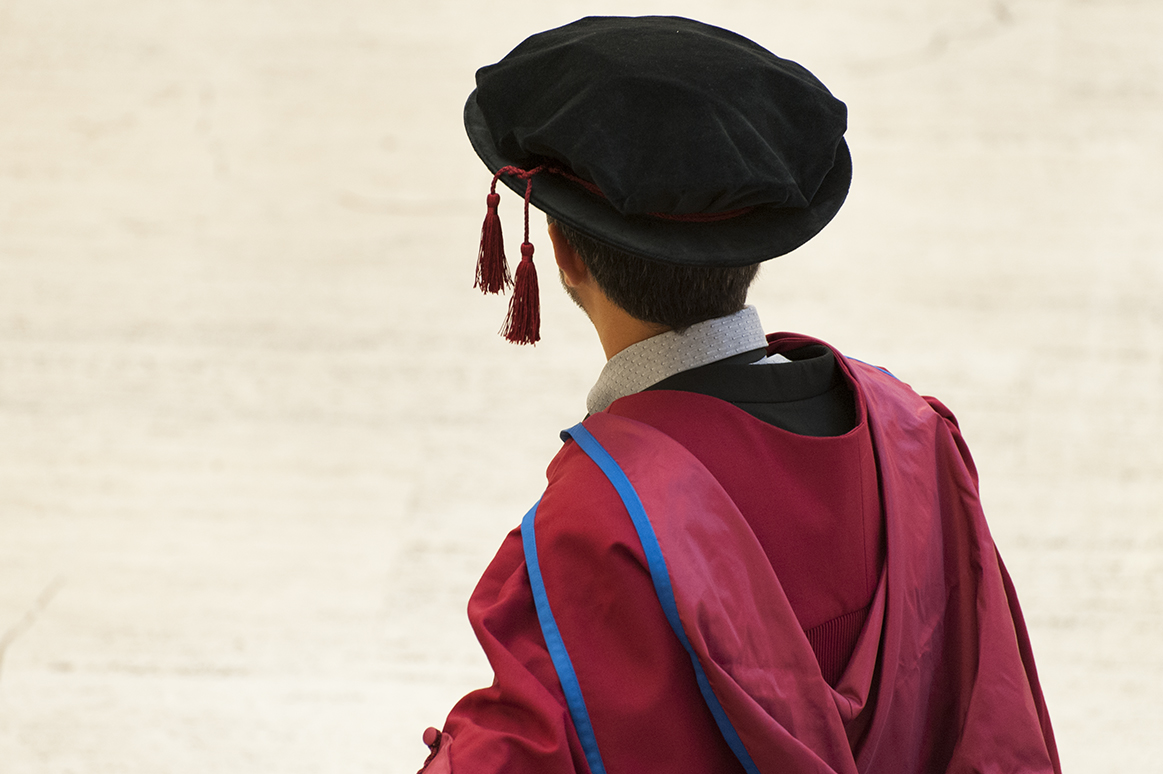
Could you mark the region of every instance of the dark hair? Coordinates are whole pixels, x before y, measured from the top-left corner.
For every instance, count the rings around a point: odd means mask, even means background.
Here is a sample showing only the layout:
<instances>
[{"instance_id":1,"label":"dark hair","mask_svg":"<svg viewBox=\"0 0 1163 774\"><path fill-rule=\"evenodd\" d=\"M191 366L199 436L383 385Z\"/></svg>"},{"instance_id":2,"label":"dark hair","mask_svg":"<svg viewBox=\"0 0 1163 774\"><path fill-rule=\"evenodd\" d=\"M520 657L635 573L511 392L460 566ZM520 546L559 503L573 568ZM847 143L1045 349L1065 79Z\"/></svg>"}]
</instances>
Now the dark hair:
<instances>
[{"instance_id":1,"label":"dark hair","mask_svg":"<svg viewBox=\"0 0 1163 774\"><path fill-rule=\"evenodd\" d=\"M759 269L759 264L739 267L719 267L676 265L652 260L611 247L596 240L584 233L550 217L549 222L554 223L578 255L604 293L616 304L636 319L665 326L680 331L699 322L735 313L744 307L748 290Z\"/></svg>"}]
</instances>

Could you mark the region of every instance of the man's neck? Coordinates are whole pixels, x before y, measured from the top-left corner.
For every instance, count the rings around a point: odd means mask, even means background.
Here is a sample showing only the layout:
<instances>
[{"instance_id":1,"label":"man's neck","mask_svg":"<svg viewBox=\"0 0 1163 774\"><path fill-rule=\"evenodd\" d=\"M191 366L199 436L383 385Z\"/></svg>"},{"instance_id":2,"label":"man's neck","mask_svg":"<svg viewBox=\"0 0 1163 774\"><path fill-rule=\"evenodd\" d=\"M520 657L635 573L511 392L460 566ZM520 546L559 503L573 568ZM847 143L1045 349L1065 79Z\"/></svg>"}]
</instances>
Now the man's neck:
<instances>
[{"instance_id":1,"label":"man's neck","mask_svg":"<svg viewBox=\"0 0 1163 774\"><path fill-rule=\"evenodd\" d=\"M630 346L670 330L667 326L648 324L642 324L637 326L619 328L605 336L599 335L607 361Z\"/></svg>"},{"instance_id":2,"label":"man's neck","mask_svg":"<svg viewBox=\"0 0 1163 774\"><path fill-rule=\"evenodd\" d=\"M607 361L623 350L632 345L669 330L668 326L643 321L633 317L619 307L603 297L604 303L597 303L587 311L600 339Z\"/></svg>"}]
</instances>

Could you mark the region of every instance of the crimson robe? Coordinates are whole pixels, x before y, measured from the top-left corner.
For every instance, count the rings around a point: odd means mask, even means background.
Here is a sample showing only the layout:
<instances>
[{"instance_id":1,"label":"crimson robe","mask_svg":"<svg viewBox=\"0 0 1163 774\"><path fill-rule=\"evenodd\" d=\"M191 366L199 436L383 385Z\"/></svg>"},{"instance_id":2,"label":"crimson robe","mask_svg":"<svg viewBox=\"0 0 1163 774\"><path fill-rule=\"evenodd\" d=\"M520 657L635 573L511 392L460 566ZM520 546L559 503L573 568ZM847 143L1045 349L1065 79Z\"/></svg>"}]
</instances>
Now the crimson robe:
<instances>
[{"instance_id":1,"label":"crimson robe","mask_svg":"<svg viewBox=\"0 0 1163 774\"><path fill-rule=\"evenodd\" d=\"M753 767L757 772L1060 772L1057 753L1019 604L981 511L975 468L951 412L876 368L836 355L856 401L856 427L842 437L803 437L766 424L728 403L695 393L661 390L630 395L584 421L584 429L612 456L635 490L658 538L684 635ZM536 509L536 546L543 585L587 706L594 738L608 772L743 772L745 767L730 747L698 687L692 660L665 618L638 535L613 484L576 442L567 442L548 468L548 486ZM590 771L535 610L520 530L510 533L469 600L469 618L496 674L493 686L468 694L452 709L442 732L429 729L427 774L549 774ZM859 610L863 622L837 679L826 680L806 631ZM785 333L769 337L769 353L793 350L814 340Z\"/></svg>"}]
</instances>

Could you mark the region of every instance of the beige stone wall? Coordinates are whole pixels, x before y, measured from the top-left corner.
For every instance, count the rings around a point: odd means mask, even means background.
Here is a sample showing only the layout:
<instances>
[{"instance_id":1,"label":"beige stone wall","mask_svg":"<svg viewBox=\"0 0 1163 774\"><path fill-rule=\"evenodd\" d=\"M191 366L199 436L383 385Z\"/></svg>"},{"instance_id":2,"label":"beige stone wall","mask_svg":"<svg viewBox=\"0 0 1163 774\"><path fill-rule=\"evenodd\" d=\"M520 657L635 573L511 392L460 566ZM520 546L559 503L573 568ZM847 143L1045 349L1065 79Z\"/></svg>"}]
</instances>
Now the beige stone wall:
<instances>
[{"instance_id":1,"label":"beige stone wall","mask_svg":"<svg viewBox=\"0 0 1163 774\"><path fill-rule=\"evenodd\" d=\"M1014 0L662 3L315 1L10 0L0 4L0 765L3 774L63 772L414 772L425 754L419 738L465 691L490 679L462 612L470 589L502 538L537 496L560 429L576 421L602 359L583 318L556 291L540 239L545 340L534 349L512 348L496 337L504 302L475 295L470 282L488 177L463 138L459 114L476 66L496 60L527 34L591 12L677 12L729 26L810 67L849 105L856 178L848 207L816 242L766 267L754 298L768 327L813 333L943 399L957 412L980 465L991 526L1019 586L1065 763L1073 772L1150 771L1163 754L1158 696L1163 671L1163 228L1163 7L1151 0ZM518 228L516 197L501 204L510 235Z\"/></svg>"}]
</instances>

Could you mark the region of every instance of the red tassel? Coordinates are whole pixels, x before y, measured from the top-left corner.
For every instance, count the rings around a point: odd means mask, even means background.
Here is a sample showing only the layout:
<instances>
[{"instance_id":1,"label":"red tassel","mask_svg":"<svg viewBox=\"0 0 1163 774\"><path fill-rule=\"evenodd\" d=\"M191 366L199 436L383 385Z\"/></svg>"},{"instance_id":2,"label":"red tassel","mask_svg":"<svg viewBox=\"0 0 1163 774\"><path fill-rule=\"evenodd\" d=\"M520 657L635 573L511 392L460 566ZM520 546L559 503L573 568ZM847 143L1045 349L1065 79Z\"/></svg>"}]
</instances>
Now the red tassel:
<instances>
[{"instance_id":1,"label":"red tassel","mask_svg":"<svg viewBox=\"0 0 1163 774\"><path fill-rule=\"evenodd\" d=\"M534 344L541 338L539 333L540 325L539 292L536 270L532 258L534 250L532 243L526 242L521 245L522 258L517 269L515 286L508 313L501 332L508 341L519 344Z\"/></svg>"},{"instance_id":2,"label":"red tassel","mask_svg":"<svg viewBox=\"0 0 1163 774\"><path fill-rule=\"evenodd\" d=\"M499 194L492 192L487 195L487 213L483 224L474 287L480 287L484 293L499 293L512 283L504 252L503 239L500 219L497 210L500 198Z\"/></svg>"}]
</instances>

